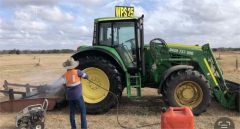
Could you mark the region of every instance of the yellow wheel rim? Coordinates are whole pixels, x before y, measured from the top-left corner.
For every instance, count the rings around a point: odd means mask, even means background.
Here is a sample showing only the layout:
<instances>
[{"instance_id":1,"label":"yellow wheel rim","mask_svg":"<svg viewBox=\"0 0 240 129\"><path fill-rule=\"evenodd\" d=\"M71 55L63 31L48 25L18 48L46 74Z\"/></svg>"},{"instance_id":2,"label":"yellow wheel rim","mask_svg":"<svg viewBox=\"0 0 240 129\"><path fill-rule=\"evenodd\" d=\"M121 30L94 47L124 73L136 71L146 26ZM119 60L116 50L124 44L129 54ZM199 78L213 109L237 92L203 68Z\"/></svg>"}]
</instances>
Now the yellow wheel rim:
<instances>
[{"instance_id":1,"label":"yellow wheel rim","mask_svg":"<svg viewBox=\"0 0 240 129\"><path fill-rule=\"evenodd\" d=\"M179 106L188 106L194 108L198 106L202 101L203 97L203 93L201 87L196 82L190 81L185 81L183 82L182 82L175 88L174 97L176 101Z\"/></svg>"},{"instance_id":2,"label":"yellow wheel rim","mask_svg":"<svg viewBox=\"0 0 240 129\"><path fill-rule=\"evenodd\" d=\"M88 103L96 103L100 102L108 95L108 91L106 91L92 83L87 80L83 79L82 78L83 93L83 97L85 102ZM105 89L110 90L110 84L109 79L105 72L98 68L92 67L90 67L83 70L83 71L89 75L89 80L90 80L99 85Z\"/></svg>"}]
</instances>

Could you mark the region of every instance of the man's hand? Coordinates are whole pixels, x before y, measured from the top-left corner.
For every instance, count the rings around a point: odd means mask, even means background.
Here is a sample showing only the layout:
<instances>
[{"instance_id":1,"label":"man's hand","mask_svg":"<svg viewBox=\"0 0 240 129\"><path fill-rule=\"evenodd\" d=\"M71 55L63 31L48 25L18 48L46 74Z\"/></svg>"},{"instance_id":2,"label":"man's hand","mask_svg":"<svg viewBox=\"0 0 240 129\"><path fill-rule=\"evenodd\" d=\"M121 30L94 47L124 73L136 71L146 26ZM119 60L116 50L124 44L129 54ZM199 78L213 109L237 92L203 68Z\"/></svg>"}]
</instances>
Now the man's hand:
<instances>
[{"instance_id":1,"label":"man's hand","mask_svg":"<svg viewBox=\"0 0 240 129\"><path fill-rule=\"evenodd\" d=\"M88 81L89 77L86 73L85 79L87 79Z\"/></svg>"},{"instance_id":2,"label":"man's hand","mask_svg":"<svg viewBox=\"0 0 240 129\"><path fill-rule=\"evenodd\" d=\"M82 71L80 70L78 70L78 76L84 78L84 79L88 79L88 75Z\"/></svg>"}]
</instances>

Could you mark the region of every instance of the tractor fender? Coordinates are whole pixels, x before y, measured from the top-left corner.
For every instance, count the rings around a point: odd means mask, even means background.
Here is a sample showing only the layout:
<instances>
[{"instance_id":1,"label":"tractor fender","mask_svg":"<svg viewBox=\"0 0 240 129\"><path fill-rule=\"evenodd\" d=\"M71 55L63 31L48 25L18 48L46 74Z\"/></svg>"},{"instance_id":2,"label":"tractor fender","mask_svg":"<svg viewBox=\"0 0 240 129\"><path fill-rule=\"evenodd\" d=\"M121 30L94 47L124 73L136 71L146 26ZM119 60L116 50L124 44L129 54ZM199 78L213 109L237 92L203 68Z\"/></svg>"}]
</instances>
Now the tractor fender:
<instances>
[{"instance_id":1,"label":"tractor fender","mask_svg":"<svg viewBox=\"0 0 240 129\"><path fill-rule=\"evenodd\" d=\"M165 71L164 72L162 78L161 76L161 80L164 80L160 82L162 83L159 84L159 88L158 91L159 89L158 93L160 93L160 89L161 90L164 83L169 76L174 72L180 70L192 69L195 67L188 65L178 65L171 67Z\"/></svg>"},{"instance_id":2,"label":"tractor fender","mask_svg":"<svg viewBox=\"0 0 240 129\"><path fill-rule=\"evenodd\" d=\"M106 50L104 47L96 47L90 46L92 47L85 47L81 48L81 46L76 53L71 56L75 59L75 60L79 58L80 57L95 55L94 56L98 55L96 56L101 56L106 58L113 62L119 69L125 72L127 72L127 70L125 66L123 61L120 56L114 48L109 48L109 46Z\"/></svg>"}]
</instances>

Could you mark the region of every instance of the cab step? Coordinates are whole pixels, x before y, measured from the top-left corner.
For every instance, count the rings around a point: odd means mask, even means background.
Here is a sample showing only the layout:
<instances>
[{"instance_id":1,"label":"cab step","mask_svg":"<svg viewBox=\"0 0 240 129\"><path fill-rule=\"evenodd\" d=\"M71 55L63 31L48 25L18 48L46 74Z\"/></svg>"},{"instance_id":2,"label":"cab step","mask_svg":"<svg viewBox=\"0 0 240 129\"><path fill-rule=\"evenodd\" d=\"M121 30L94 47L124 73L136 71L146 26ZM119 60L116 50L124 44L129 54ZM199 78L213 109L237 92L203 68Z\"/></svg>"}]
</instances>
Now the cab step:
<instances>
[{"instance_id":1,"label":"cab step","mask_svg":"<svg viewBox=\"0 0 240 129\"><path fill-rule=\"evenodd\" d=\"M128 74L126 75L127 85L127 94L129 98L137 98L141 97L141 76L138 72L136 75L132 75ZM133 95L132 92L132 88L135 88L136 90L136 95Z\"/></svg>"}]
</instances>

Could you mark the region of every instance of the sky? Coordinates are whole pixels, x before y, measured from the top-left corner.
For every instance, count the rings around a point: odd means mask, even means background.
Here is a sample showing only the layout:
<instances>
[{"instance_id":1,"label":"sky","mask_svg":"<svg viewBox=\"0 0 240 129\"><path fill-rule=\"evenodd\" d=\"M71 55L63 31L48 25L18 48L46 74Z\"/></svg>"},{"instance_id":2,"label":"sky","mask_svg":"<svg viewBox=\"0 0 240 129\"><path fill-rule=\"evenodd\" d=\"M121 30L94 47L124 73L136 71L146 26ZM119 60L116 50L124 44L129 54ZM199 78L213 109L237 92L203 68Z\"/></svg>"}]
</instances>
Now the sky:
<instances>
[{"instance_id":1,"label":"sky","mask_svg":"<svg viewBox=\"0 0 240 129\"><path fill-rule=\"evenodd\" d=\"M240 47L240 0L0 0L0 50L9 49L31 49L35 50L44 49L75 49L79 46L84 45L91 45L92 41L93 27L93 22L95 18L102 17L114 17L115 10L114 9L115 6L134 6L135 10L135 16L140 16L144 13L145 44L148 44L151 39L156 38L161 38L170 43L174 43L197 44L202 45L209 42L212 47Z\"/></svg>"}]
</instances>

